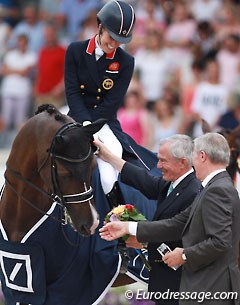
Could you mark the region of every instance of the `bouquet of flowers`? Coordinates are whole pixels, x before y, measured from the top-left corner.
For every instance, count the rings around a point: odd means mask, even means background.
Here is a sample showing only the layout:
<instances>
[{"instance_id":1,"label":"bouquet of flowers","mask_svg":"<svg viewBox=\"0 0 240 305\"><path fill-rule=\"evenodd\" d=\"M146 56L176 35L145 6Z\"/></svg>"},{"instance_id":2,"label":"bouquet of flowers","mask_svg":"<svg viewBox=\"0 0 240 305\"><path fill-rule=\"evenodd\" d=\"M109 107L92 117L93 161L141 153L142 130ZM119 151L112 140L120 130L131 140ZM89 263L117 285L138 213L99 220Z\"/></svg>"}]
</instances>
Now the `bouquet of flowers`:
<instances>
[{"instance_id":1,"label":"bouquet of flowers","mask_svg":"<svg viewBox=\"0 0 240 305\"><path fill-rule=\"evenodd\" d=\"M105 220L106 222L119 221L139 221L146 220L145 216L137 211L137 210L133 205L129 204L124 204L126 205L120 205L114 208L106 215Z\"/></svg>"},{"instance_id":2,"label":"bouquet of flowers","mask_svg":"<svg viewBox=\"0 0 240 305\"><path fill-rule=\"evenodd\" d=\"M114 207L105 217L105 222L122 221L135 221L137 222L146 220L145 216L136 209L133 205L129 204L124 204L126 205L120 205L116 207ZM150 270L150 266L149 263L145 257L145 255L139 249L135 249L138 254L142 260L145 266ZM124 241L128 240L129 235L125 235L122 239Z\"/></svg>"}]
</instances>

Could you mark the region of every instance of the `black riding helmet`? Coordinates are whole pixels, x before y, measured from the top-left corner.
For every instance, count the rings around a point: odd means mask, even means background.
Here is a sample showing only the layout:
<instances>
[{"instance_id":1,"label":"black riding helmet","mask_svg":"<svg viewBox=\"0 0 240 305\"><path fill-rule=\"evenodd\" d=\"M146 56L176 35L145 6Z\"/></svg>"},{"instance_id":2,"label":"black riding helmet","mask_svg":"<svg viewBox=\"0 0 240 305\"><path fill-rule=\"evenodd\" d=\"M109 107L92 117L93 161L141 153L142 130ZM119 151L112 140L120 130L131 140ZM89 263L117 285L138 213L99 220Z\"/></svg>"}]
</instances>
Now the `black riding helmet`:
<instances>
[{"instance_id":1,"label":"black riding helmet","mask_svg":"<svg viewBox=\"0 0 240 305\"><path fill-rule=\"evenodd\" d=\"M132 38L132 34L135 21L135 15L132 6L122 1L117 1L113 0L115 1L111 1L104 5L97 15L98 21L108 32L111 38L121 43L125 44L130 42Z\"/></svg>"}]
</instances>

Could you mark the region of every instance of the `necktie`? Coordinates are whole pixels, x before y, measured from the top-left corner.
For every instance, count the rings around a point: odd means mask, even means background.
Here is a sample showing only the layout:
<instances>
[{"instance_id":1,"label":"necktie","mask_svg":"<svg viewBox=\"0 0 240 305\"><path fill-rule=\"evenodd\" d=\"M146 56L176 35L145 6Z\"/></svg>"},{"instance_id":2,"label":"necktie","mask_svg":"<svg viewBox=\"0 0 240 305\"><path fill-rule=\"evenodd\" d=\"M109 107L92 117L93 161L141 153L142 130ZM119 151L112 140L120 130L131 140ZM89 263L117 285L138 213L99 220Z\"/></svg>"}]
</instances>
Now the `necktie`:
<instances>
[{"instance_id":1,"label":"necktie","mask_svg":"<svg viewBox=\"0 0 240 305\"><path fill-rule=\"evenodd\" d=\"M174 188L173 189L173 184L171 181L171 183L168 190L167 195L168 197L171 192L172 192Z\"/></svg>"},{"instance_id":2,"label":"necktie","mask_svg":"<svg viewBox=\"0 0 240 305\"><path fill-rule=\"evenodd\" d=\"M104 53L104 52L100 47L96 46L95 51L95 55L97 61Z\"/></svg>"},{"instance_id":3,"label":"necktie","mask_svg":"<svg viewBox=\"0 0 240 305\"><path fill-rule=\"evenodd\" d=\"M199 193L201 193L204 188L202 185L202 183L199 188Z\"/></svg>"}]
</instances>

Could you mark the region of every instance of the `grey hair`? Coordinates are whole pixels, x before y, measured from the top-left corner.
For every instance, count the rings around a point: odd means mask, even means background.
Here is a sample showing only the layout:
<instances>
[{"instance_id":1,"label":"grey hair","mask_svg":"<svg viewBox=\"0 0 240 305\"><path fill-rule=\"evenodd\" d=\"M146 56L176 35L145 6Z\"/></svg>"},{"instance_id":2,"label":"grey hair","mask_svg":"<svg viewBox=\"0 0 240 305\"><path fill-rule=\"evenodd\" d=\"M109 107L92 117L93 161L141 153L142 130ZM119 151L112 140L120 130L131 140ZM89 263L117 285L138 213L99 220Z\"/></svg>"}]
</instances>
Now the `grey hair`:
<instances>
[{"instance_id":1,"label":"grey hair","mask_svg":"<svg viewBox=\"0 0 240 305\"><path fill-rule=\"evenodd\" d=\"M212 132L204 134L198 137L194 140L194 147L196 152L199 153L200 151L204 151L207 155L213 164L224 164L226 167L229 163L230 159L230 149L227 141L224 136L218 133Z\"/></svg>"},{"instance_id":2,"label":"grey hair","mask_svg":"<svg viewBox=\"0 0 240 305\"><path fill-rule=\"evenodd\" d=\"M170 144L170 151L172 155L175 159L179 159L184 158L188 161L189 166L192 166L192 161L193 147L194 147L192 139L189 136L181 134L177 134L161 140L159 144L160 148L163 144L168 143Z\"/></svg>"}]
</instances>

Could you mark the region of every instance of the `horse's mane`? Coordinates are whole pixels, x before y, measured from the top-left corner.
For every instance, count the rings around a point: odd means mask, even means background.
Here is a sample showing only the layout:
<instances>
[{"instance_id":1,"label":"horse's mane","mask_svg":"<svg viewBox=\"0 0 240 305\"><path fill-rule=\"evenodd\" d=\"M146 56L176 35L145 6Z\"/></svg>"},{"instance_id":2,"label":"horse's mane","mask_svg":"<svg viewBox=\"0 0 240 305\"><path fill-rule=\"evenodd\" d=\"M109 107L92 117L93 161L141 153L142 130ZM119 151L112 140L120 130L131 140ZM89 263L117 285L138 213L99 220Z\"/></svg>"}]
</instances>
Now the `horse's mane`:
<instances>
[{"instance_id":1,"label":"horse's mane","mask_svg":"<svg viewBox=\"0 0 240 305\"><path fill-rule=\"evenodd\" d=\"M52 116L53 114L56 121L61 121L62 123L66 123L67 121L67 116L61 113L54 105L50 104L42 104L44 105L40 105L35 113L35 115L36 115L45 111Z\"/></svg>"}]
</instances>

